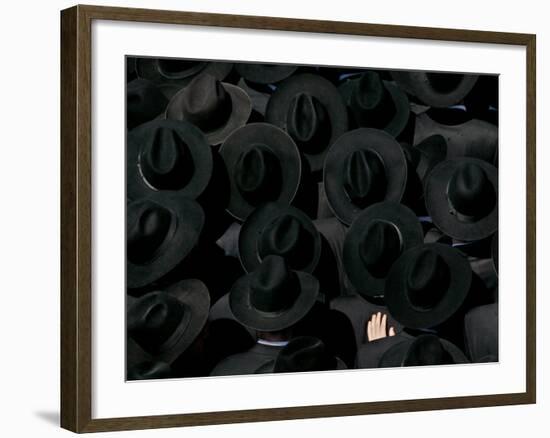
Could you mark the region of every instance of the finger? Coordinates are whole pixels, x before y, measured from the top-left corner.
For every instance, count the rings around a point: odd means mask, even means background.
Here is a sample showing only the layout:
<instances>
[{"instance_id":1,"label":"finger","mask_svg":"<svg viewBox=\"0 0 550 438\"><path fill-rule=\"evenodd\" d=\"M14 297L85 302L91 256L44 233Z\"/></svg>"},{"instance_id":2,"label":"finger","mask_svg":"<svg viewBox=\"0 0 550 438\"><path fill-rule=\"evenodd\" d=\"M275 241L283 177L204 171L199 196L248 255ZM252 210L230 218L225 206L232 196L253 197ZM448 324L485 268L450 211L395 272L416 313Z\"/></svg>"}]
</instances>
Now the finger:
<instances>
[{"instance_id":1,"label":"finger","mask_svg":"<svg viewBox=\"0 0 550 438\"><path fill-rule=\"evenodd\" d=\"M382 316L381 312L378 312L376 316L377 319L376 324L379 327L381 323L381 320Z\"/></svg>"},{"instance_id":2,"label":"finger","mask_svg":"<svg viewBox=\"0 0 550 438\"><path fill-rule=\"evenodd\" d=\"M389 336L395 336L396 332L395 334L395 330L394 327L390 327L389 332Z\"/></svg>"},{"instance_id":3,"label":"finger","mask_svg":"<svg viewBox=\"0 0 550 438\"><path fill-rule=\"evenodd\" d=\"M367 324L367 332L368 340L371 341L373 336L372 335L372 324L370 320L369 320Z\"/></svg>"},{"instance_id":4,"label":"finger","mask_svg":"<svg viewBox=\"0 0 550 438\"><path fill-rule=\"evenodd\" d=\"M386 331L387 315L385 314L383 314L381 322L381 330L385 335Z\"/></svg>"}]
</instances>

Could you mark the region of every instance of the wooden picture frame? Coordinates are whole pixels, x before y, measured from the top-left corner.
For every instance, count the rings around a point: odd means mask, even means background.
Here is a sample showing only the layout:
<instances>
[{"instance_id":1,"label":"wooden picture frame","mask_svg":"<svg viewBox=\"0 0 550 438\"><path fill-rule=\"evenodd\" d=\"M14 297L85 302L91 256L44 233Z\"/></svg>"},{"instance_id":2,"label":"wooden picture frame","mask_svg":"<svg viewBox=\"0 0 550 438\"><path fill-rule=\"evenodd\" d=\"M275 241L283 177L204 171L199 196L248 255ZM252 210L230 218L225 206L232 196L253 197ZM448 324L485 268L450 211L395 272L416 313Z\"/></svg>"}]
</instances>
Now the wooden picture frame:
<instances>
[{"instance_id":1,"label":"wooden picture frame","mask_svg":"<svg viewBox=\"0 0 550 438\"><path fill-rule=\"evenodd\" d=\"M535 128L536 88L535 71L536 35L373 24L203 13L86 6L76 6L61 12L61 426L75 432L89 432L296 419L432 410L536 403L536 249L535 242L536 200L536 175ZM525 46L526 50L526 121L527 168L526 219L527 226L526 245L526 391L522 393L357 403L185 414L92 419L92 290L91 286L92 206L92 158L91 153L92 115L91 66L92 61L91 30L93 20L106 20L272 30L396 38L402 38Z\"/></svg>"}]
</instances>

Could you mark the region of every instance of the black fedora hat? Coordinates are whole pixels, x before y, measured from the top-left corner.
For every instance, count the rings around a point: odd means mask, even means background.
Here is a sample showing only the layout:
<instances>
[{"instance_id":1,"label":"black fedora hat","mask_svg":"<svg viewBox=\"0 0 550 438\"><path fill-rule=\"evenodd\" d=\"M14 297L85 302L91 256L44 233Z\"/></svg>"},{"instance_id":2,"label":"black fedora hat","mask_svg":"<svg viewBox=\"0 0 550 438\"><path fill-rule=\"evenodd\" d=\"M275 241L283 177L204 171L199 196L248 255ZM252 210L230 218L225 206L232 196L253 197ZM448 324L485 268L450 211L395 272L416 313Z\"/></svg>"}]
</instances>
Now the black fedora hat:
<instances>
[{"instance_id":1,"label":"black fedora hat","mask_svg":"<svg viewBox=\"0 0 550 438\"><path fill-rule=\"evenodd\" d=\"M162 120L155 120L137 127L128 134L127 141L127 195L132 199L137 199L160 190L167 190L174 191L193 200L202 194L210 182L213 171L213 158L211 148L201 131L190 123L184 121Z\"/></svg>"},{"instance_id":2,"label":"black fedora hat","mask_svg":"<svg viewBox=\"0 0 550 438\"><path fill-rule=\"evenodd\" d=\"M407 163L402 147L394 138L384 131L371 128L360 128L348 132L343 135L332 145L325 158L324 173L324 187L328 202L335 215L345 224L349 225L358 214L368 206L381 201L400 201L405 191L407 179Z\"/></svg>"},{"instance_id":3,"label":"black fedora hat","mask_svg":"<svg viewBox=\"0 0 550 438\"><path fill-rule=\"evenodd\" d=\"M239 220L243 220L258 206L266 202L278 202L289 205L297 193L301 178L301 169L302 165L299 152L293 140L282 130L272 125L265 123L251 123L235 131L223 144L220 149L220 153L226 165L230 181L231 192L228 208L229 213Z\"/></svg>"},{"instance_id":4,"label":"black fedora hat","mask_svg":"<svg viewBox=\"0 0 550 438\"><path fill-rule=\"evenodd\" d=\"M197 75L203 73L209 74L220 80L226 79L233 67L232 63L213 61L171 58L161 58L139 57L135 59L135 69L138 77L146 79L156 83L169 84L169 83L184 86L188 84Z\"/></svg>"},{"instance_id":5,"label":"black fedora hat","mask_svg":"<svg viewBox=\"0 0 550 438\"><path fill-rule=\"evenodd\" d=\"M425 334L412 339L401 342L393 346L386 351L381 358L379 364L380 368L389 367L419 366L430 365L444 365L469 363L468 359L462 351L454 344L446 340L431 334Z\"/></svg>"},{"instance_id":6,"label":"black fedora hat","mask_svg":"<svg viewBox=\"0 0 550 438\"><path fill-rule=\"evenodd\" d=\"M444 161L432 169L425 182L425 196L426 206L434 224L447 235L462 241L471 241L478 240L488 237L498 229L498 170L490 164L484 161L472 158L464 158Z\"/></svg>"},{"instance_id":7,"label":"black fedora hat","mask_svg":"<svg viewBox=\"0 0 550 438\"><path fill-rule=\"evenodd\" d=\"M235 63L235 71L246 80L253 83L260 84L273 84L281 81L292 75L298 68L296 65L279 64L259 63Z\"/></svg>"},{"instance_id":8,"label":"black fedora hat","mask_svg":"<svg viewBox=\"0 0 550 438\"><path fill-rule=\"evenodd\" d=\"M317 338L312 336L301 336L291 339L285 347L280 351L275 360L269 362L263 365L256 373L265 373L308 372L338 370L348 369L343 361L329 352L324 342Z\"/></svg>"},{"instance_id":9,"label":"black fedora hat","mask_svg":"<svg viewBox=\"0 0 550 438\"><path fill-rule=\"evenodd\" d=\"M257 270L237 280L230 291L230 308L236 319L244 325L253 329L266 332L283 330L292 326L302 319L315 304L319 291L319 282L313 275L303 272L290 270L284 259L280 256L272 255L265 258Z\"/></svg>"},{"instance_id":10,"label":"black fedora hat","mask_svg":"<svg viewBox=\"0 0 550 438\"><path fill-rule=\"evenodd\" d=\"M408 96L394 83L382 80L377 72L367 70L358 77L352 77L339 86L339 90L343 97L357 126L362 127L370 127L384 130L394 137L399 135L405 128L409 119L410 112Z\"/></svg>"},{"instance_id":11,"label":"black fedora hat","mask_svg":"<svg viewBox=\"0 0 550 438\"><path fill-rule=\"evenodd\" d=\"M423 231L419 221L413 211L401 204L394 202L381 202L366 208L353 222L345 237L343 248L343 262L348 277L358 293L365 297L380 296L384 294L384 287L387 275L392 265L404 251L422 243L423 239Z\"/></svg>"},{"instance_id":12,"label":"black fedora hat","mask_svg":"<svg viewBox=\"0 0 550 438\"><path fill-rule=\"evenodd\" d=\"M132 201L127 207L127 288L142 288L161 278L173 270L177 266L190 254L197 244L203 228L205 218L202 208L194 201L172 192L156 192L149 196Z\"/></svg>"},{"instance_id":13,"label":"black fedora hat","mask_svg":"<svg viewBox=\"0 0 550 438\"><path fill-rule=\"evenodd\" d=\"M402 144L407 159L415 170L422 181L435 165L446 159L447 151L447 144L444 137L441 135L436 134L427 137L417 144L413 146L406 144Z\"/></svg>"},{"instance_id":14,"label":"black fedora hat","mask_svg":"<svg viewBox=\"0 0 550 438\"><path fill-rule=\"evenodd\" d=\"M127 102L127 121L127 129L130 130L141 124L154 119L163 114L168 103L167 99L158 87L150 81L143 79L134 79L128 83L126 88Z\"/></svg>"},{"instance_id":15,"label":"black fedora hat","mask_svg":"<svg viewBox=\"0 0 550 438\"><path fill-rule=\"evenodd\" d=\"M210 304L209 289L200 281L192 278L175 283L161 291L152 291L136 299L129 307L127 313L127 325L128 335L145 351L154 359L170 364L188 348L202 330L207 321Z\"/></svg>"},{"instance_id":16,"label":"black fedora hat","mask_svg":"<svg viewBox=\"0 0 550 438\"><path fill-rule=\"evenodd\" d=\"M385 301L391 315L407 328L416 329L423 329L437 326L447 320L459 310L467 298L472 282L472 271L466 256L454 248L443 244L432 243L418 245L404 252L393 265L386 279L385 288Z\"/></svg>"},{"instance_id":17,"label":"black fedora hat","mask_svg":"<svg viewBox=\"0 0 550 438\"><path fill-rule=\"evenodd\" d=\"M394 79L406 92L415 97L425 104L434 107L446 107L454 105L462 101L474 86L479 75L469 74L443 73L419 71L394 71L391 74Z\"/></svg>"},{"instance_id":18,"label":"black fedora hat","mask_svg":"<svg viewBox=\"0 0 550 438\"><path fill-rule=\"evenodd\" d=\"M266 256L274 254L284 257L291 269L312 273L317 266L321 255L321 236L310 218L300 209L281 203L266 203L253 211L244 222L239 234L239 257L246 272L251 272L257 269Z\"/></svg>"},{"instance_id":19,"label":"black fedora hat","mask_svg":"<svg viewBox=\"0 0 550 438\"><path fill-rule=\"evenodd\" d=\"M293 139L306 158L312 171L321 170L326 153L331 144L348 129L348 118L345 104L336 87L325 78L314 74L305 73L290 77L279 84L270 99L267 106L265 116L266 121L284 129Z\"/></svg>"},{"instance_id":20,"label":"black fedora hat","mask_svg":"<svg viewBox=\"0 0 550 438\"><path fill-rule=\"evenodd\" d=\"M202 73L194 78L188 85L173 96L166 109L166 119L185 120L197 126L205 135L209 144L216 145L222 143L234 130L245 125L249 118L252 110L252 106L250 98L243 90L236 86L228 83L223 83L210 74Z\"/></svg>"},{"instance_id":21,"label":"black fedora hat","mask_svg":"<svg viewBox=\"0 0 550 438\"><path fill-rule=\"evenodd\" d=\"M414 140L415 145L420 143L429 137L436 134L443 136L447 144L447 159L466 157L471 157L481 159L490 163L495 163L497 159L498 147L498 127L488 122L476 119L471 119L461 123L455 124L446 124L440 123L432 119L428 114L424 113L416 117Z\"/></svg>"}]
</instances>

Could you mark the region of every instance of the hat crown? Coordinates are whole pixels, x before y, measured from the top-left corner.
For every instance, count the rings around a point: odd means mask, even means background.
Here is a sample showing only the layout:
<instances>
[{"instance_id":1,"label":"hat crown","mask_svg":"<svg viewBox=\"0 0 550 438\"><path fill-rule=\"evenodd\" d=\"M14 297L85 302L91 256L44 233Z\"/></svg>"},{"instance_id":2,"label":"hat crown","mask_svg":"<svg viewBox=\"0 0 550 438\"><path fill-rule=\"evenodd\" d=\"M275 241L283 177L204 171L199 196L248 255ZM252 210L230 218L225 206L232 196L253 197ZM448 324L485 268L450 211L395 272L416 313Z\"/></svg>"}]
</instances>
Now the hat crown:
<instances>
[{"instance_id":1,"label":"hat crown","mask_svg":"<svg viewBox=\"0 0 550 438\"><path fill-rule=\"evenodd\" d=\"M222 125L228 119L231 112L231 98L229 94L225 89L221 82L211 75L205 73L196 76L184 90L182 97L182 111L184 118L206 132L212 131Z\"/></svg>"},{"instance_id":2,"label":"hat crown","mask_svg":"<svg viewBox=\"0 0 550 438\"><path fill-rule=\"evenodd\" d=\"M265 227L260 238L258 251L261 258L271 255L276 255L284 257L288 264L295 269L300 269L308 265L311 259L314 249L314 241L313 237L298 218L290 214L283 214Z\"/></svg>"},{"instance_id":3,"label":"hat crown","mask_svg":"<svg viewBox=\"0 0 550 438\"><path fill-rule=\"evenodd\" d=\"M459 215L459 219L475 219L485 216L494 208L496 201L496 195L495 190L482 166L475 163L466 162L459 165L453 174L449 182L448 189L448 198L451 205Z\"/></svg>"},{"instance_id":4,"label":"hat crown","mask_svg":"<svg viewBox=\"0 0 550 438\"><path fill-rule=\"evenodd\" d=\"M152 141L146 144L140 156L140 163L142 174L150 185L159 190L178 190L185 186L189 181L192 175L194 169L192 156L187 145L184 140L180 137L176 131L165 127L160 127L154 132Z\"/></svg>"},{"instance_id":5,"label":"hat crown","mask_svg":"<svg viewBox=\"0 0 550 438\"><path fill-rule=\"evenodd\" d=\"M146 262L152 259L165 240L174 219L172 212L159 204L150 200L143 200L131 203L128 208L127 245L127 257L132 263L141 264Z\"/></svg>"},{"instance_id":6,"label":"hat crown","mask_svg":"<svg viewBox=\"0 0 550 438\"><path fill-rule=\"evenodd\" d=\"M185 310L181 302L173 296L165 292L159 291L155 291L147 294L138 299L128 311L128 334L145 349L149 351L155 350L166 341L179 325L183 317Z\"/></svg>"},{"instance_id":7,"label":"hat crown","mask_svg":"<svg viewBox=\"0 0 550 438\"><path fill-rule=\"evenodd\" d=\"M400 232L396 226L388 221L378 219L371 222L364 230L360 236L359 251L359 257L363 264L374 277L381 278L385 277L393 264L402 252L402 241Z\"/></svg>"},{"instance_id":8,"label":"hat crown","mask_svg":"<svg viewBox=\"0 0 550 438\"><path fill-rule=\"evenodd\" d=\"M275 200L279 194L281 182L281 169L279 161L276 155L267 145L261 144L254 144L249 148L241 153L234 168L234 178L237 188L243 197L250 203L255 204L262 202Z\"/></svg>"},{"instance_id":9,"label":"hat crown","mask_svg":"<svg viewBox=\"0 0 550 438\"><path fill-rule=\"evenodd\" d=\"M436 251L425 249L418 253L412 262L408 270L407 277L407 295L410 302L413 307L420 310L429 310L436 306L450 286L450 271L449 267L445 261Z\"/></svg>"},{"instance_id":10,"label":"hat crown","mask_svg":"<svg viewBox=\"0 0 550 438\"><path fill-rule=\"evenodd\" d=\"M446 73L426 73L426 77L430 85L433 90L439 93L445 94L450 93L457 89L464 79L464 75L460 74Z\"/></svg>"},{"instance_id":11,"label":"hat crown","mask_svg":"<svg viewBox=\"0 0 550 438\"><path fill-rule=\"evenodd\" d=\"M276 313L286 310L291 307L297 298L300 290L298 280L296 274L290 270L284 258L274 255L270 255L263 260L259 268L251 275L250 284L251 291L250 296L251 305L258 310L269 313Z\"/></svg>"},{"instance_id":12,"label":"hat crown","mask_svg":"<svg viewBox=\"0 0 550 438\"><path fill-rule=\"evenodd\" d=\"M274 368L274 372L295 372L331 370L336 368L336 360L334 356L330 355L324 343L316 337L304 336L302 337L294 338L279 354L276 360Z\"/></svg>"},{"instance_id":13,"label":"hat crown","mask_svg":"<svg viewBox=\"0 0 550 438\"><path fill-rule=\"evenodd\" d=\"M452 356L446 351L439 338L434 335L422 335L417 338L411 345L407 351L403 361L403 366L441 365L454 363Z\"/></svg>"},{"instance_id":14,"label":"hat crown","mask_svg":"<svg viewBox=\"0 0 550 438\"><path fill-rule=\"evenodd\" d=\"M313 153L317 152L325 147L331 135L331 124L326 110L321 102L314 96L304 93L298 93L291 101L287 111L286 122L286 129L289 134L297 144L299 148L308 153Z\"/></svg>"},{"instance_id":15,"label":"hat crown","mask_svg":"<svg viewBox=\"0 0 550 438\"><path fill-rule=\"evenodd\" d=\"M369 205L383 200L386 193L387 182L384 164L382 160L377 153L370 149L360 149L351 153L347 160L344 172L344 189L353 204L360 208L365 208Z\"/></svg>"},{"instance_id":16,"label":"hat crown","mask_svg":"<svg viewBox=\"0 0 550 438\"><path fill-rule=\"evenodd\" d=\"M358 81L356 94L354 92L353 98L355 101L356 105L365 110L371 110L380 105L384 98L385 94L385 90L382 81L377 73L373 72L364 72Z\"/></svg>"}]
</instances>

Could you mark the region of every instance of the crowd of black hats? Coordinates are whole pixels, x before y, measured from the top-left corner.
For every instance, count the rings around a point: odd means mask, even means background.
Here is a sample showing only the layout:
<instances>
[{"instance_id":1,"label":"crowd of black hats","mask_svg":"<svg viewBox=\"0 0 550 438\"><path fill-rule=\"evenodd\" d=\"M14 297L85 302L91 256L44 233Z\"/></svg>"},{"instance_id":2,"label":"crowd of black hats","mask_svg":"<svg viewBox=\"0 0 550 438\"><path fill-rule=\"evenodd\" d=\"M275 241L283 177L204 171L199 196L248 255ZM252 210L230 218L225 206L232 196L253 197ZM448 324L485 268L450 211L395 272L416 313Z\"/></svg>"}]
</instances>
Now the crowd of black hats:
<instances>
[{"instance_id":1,"label":"crowd of black hats","mask_svg":"<svg viewBox=\"0 0 550 438\"><path fill-rule=\"evenodd\" d=\"M498 361L498 77L486 75L384 70L127 57L127 125L127 300L127 379L137 379L290 372ZM384 335L372 336L375 323Z\"/></svg>"}]
</instances>

